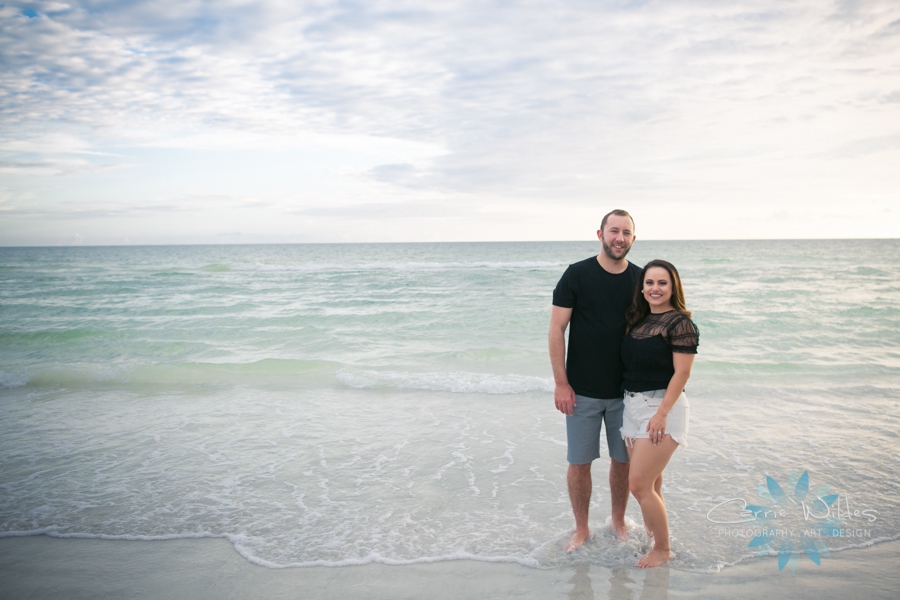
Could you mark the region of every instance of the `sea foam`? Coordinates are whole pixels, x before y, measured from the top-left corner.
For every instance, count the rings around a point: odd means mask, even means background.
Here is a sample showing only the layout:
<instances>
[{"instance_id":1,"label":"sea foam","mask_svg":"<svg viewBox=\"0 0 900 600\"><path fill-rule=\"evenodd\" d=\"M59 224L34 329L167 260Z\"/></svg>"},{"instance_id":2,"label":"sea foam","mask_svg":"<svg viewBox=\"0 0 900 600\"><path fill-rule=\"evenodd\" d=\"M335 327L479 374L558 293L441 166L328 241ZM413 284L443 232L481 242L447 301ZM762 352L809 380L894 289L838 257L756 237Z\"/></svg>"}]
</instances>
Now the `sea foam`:
<instances>
[{"instance_id":1,"label":"sea foam","mask_svg":"<svg viewBox=\"0 0 900 600\"><path fill-rule=\"evenodd\" d=\"M532 376L510 374L504 375L464 372L428 372L424 373L404 372L355 371L344 369L337 371L336 379L339 383L355 389L386 388L409 390L439 391L456 393L507 394L517 394L536 391L553 392L554 386L551 379Z\"/></svg>"}]
</instances>

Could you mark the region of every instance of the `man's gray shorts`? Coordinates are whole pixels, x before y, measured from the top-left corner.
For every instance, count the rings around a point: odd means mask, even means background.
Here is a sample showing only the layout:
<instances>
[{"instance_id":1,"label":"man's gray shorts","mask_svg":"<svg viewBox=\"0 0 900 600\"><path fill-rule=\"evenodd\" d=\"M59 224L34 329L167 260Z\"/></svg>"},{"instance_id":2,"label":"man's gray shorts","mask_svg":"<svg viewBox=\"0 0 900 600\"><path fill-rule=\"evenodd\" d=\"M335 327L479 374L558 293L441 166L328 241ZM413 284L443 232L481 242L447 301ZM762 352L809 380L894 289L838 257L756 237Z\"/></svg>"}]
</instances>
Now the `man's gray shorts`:
<instances>
[{"instance_id":1,"label":"man's gray shorts","mask_svg":"<svg viewBox=\"0 0 900 600\"><path fill-rule=\"evenodd\" d=\"M607 443L610 457L620 462L628 463L627 447L619 432L623 422L624 403L622 398L610 399L598 399L575 395L576 405L571 416L566 416L568 450L567 460L571 464L587 464L600 457L599 447L600 443L601 424L605 421Z\"/></svg>"}]
</instances>

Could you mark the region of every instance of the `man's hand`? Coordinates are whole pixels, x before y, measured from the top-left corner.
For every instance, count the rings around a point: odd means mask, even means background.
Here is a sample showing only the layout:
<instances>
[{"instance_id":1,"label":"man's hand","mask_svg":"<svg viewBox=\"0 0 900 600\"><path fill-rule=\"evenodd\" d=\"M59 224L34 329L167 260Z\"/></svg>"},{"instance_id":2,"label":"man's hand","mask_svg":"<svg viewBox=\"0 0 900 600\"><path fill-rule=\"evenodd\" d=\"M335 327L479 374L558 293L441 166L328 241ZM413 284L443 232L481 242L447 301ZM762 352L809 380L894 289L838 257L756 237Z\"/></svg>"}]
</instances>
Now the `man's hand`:
<instances>
[{"instance_id":1,"label":"man's hand","mask_svg":"<svg viewBox=\"0 0 900 600\"><path fill-rule=\"evenodd\" d=\"M554 399L556 408L561 412L569 416L573 416L573 410L576 405L575 393L571 386L567 384L558 384L555 386Z\"/></svg>"}]
</instances>

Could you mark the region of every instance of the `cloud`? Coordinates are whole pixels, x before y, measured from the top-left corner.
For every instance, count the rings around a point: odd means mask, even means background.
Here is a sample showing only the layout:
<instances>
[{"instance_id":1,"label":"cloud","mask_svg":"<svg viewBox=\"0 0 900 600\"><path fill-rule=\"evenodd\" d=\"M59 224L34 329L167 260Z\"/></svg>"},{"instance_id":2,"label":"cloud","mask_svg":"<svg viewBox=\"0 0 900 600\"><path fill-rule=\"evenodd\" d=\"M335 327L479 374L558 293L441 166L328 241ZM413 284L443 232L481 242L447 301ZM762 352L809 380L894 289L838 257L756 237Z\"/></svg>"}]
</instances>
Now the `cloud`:
<instances>
[{"instance_id":1,"label":"cloud","mask_svg":"<svg viewBox=\"0 0 900 600\"><path fill-rule=\"evenodd\" d=\"M118 162L119 157L112 153L100 151L93 148L90 142L70 134L59 132L40 134L24 138L0 138L0 174L13 175L55 176L102 171L127 167L128 163Z\"/></svg>"},{"instance_id":2,"label":"cloud","mask_svg":"<svg viewBox=\"0 0 900 600\"><path fill-rule=\"evenodd\" d=\"M816 4L788 1L725 3L690 0L666 2L411 2L318 0L306 2L176 1L96 2L87 0L69 3L15 2L0 7L0 115L6 139L0 142L0 173L42 177L91 172L130 162L126 148L256 149L307 148L366 155L365 160L347 159L342 177L370 183L373 190L484 198L484 202L586 206L608 197L646 206L693 197L700 201L728 189L772 193L758 173L779 173L781 187L790 187L790 173L815 172L810 163L833 149L831 160L895 151L895 145L857 140L891 139L900 133L895 66L900 58L900 6L889 0ZM893 179L846 169L847 185L891 187ZM353 198L324 197L311 211L352 202ZM392 203L380 196L368 201L390 219Z\"/></svg>"},{"instance_id":3,"label":"cloud","mask_svg":"<svg viewBox=\"0 0 900 600\"><path fill-rule=\"evenodd\" d=\"M868 138L851 140L844 143L839 147L831 151L823 153L823 156L830 158L849 158L863 156L888 151L895 151L900 149L900 134L885 136L879 136Z\"/></svg>"},{"instance_id":4,"label":"cloud","mask_svg":"<svg viewBox=\"0 0 900 600\"><path fill-rule=\"evenodd\" d=\"M285 212L307 217L353 219L357 220L366 219L410 219L458 217L468 213L467 207L436 202L422 201L416 201L388 203L384 202L364 203L342 206L302 208Z\"/></svg>"},{"instance_id":5,"label":"cloud","mask_svg":"<svg viewBox=\"0 0 900 600\"><path fill-rule=\"evenodd\" d=\"M150 203L89 201L76 203L64 202L53 204L38 204L26 195L18 198L9 190L0 190L0 210L5 210L4 218L37 220L41 219L56 220L111 219L131 218L138 219L150 216L193 216L219 211L239 212L244 211L279 209L278 203L248 196L216 194L194 194L173 198L169 201L161 201Z\"/></svg>"}]
</instances>

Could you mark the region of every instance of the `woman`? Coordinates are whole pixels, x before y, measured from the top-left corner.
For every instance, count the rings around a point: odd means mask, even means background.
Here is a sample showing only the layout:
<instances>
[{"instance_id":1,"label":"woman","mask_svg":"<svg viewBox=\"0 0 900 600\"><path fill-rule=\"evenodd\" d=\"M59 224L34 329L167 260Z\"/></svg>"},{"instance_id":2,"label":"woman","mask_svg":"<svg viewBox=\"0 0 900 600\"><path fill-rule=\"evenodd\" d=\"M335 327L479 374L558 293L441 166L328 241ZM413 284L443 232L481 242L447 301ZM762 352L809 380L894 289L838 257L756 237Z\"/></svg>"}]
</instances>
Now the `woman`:
<instances>
[{"instance_id":1,"label":"woman","mask_svg":"<svg viewBox=\"0 0 900 600\"><path fill-rule=\"evenodd\" d=\"M683 390L690 374L700 335L685 305L684 292L678 272L672 264L662 260L652 260L644 268L627 315L626 335L622 347L622 357L624 362L625 408L621 433L627 444L630 462L629 487L641 507L645 526L653 540L653 549L639 560L638 566L643 568L659 566L671 558L667 516L662 491L663 471L679 444L685 444L688 427L688 402Z\"/></svg>"}]
</instances>

